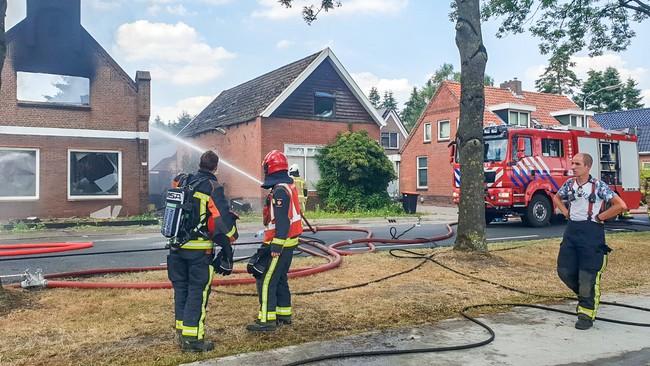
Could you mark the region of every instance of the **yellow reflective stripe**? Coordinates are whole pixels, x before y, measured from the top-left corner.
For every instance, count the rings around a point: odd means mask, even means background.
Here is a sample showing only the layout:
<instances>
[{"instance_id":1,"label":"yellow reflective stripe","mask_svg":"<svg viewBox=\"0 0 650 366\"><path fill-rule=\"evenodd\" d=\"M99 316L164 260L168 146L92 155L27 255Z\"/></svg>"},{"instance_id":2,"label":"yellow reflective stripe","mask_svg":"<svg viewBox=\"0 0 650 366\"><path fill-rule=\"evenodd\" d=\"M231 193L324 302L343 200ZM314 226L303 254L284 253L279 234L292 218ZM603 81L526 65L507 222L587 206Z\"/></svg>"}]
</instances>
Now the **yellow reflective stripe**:
<instances>
[{"instance_id":1,"label":"yellow reflective stripe","mask_svg":"<svg viewBox=\"0 0 650 366\"><path fill-rule=\"evenodd\" d=\"M176 328L177 330L181 330L184 329L183 325L183 321L181 320L176 320Z\"/></svg>"},{"instance_id":2,"label":"yellow reflective stripe","mask_svg":"<svg viewBox=\"0 0 650 366\"><path fill-rule=\"evenodd\" d=\"M263 281L262 292L261 316L260 321L265 322L268 318L268 289L270 281L276 267L279 257L273 257L269 267Z\"/></svg>"},{"instance_id":3,"label":"yellow reflective stripe","mask_svg":"<svg viewBox=\"0 0 650 366\"><path fill-rule=\"evenodd\" d=\"M202 295L201 316L199 320L197 339L199 340L203 339L205 331L205 323L207 303L208 297L210 290L214 272L214 267L210 264L208 267L209 272L209 276L208 281L203 291Z\"/></svg>"},{"instance_id":4,"label":"yellow reflective stripe","mask_svg":"<svg viewBox=\"0 0 650 366\"><path fill-rule=\"evenodd\" d=\"M268 312L267 317L267 321L273 321L277 320L277 317L275 312Z\"/></svg>"},{"instance_id":5,"label":"yellow reflective stripe","mask_svg":"<svg viewBox=\"0 0 650 366\"><path fill-rule=\"evenodd\" d=\"M273 238L271 242L271 244L276 244L284 246L286 242L286 239Z\"/></svg>"},{"instance_id":6,"label":"yellow reflective stripe","mask_svg":"<svg viewBox=\"0 0 650 366\"><path fill-rule=\"evenodd\" d=\"M237 232L237 229L235 225L233 225L232 229L225 235L230 238Z\"/></svg>"},{"instance_id":7,"label":"yellow reflective stripe","mask_svg":"<svg viewBox=\"0 0 650 366\"><path fill-rule=\"evenodd\" d=\"M276 311L277 315L284 316L291 316L292 314L292 312L291 307L276 307Z\"/></svg>"},{"instance_id":8,"label":"yellow reflective stripe","mask_svg":"<svg viewBox=\"0 0 650 366\"><path fill-rule=\"evenodd\" d=\"M200 209L200 213L199 224L197 225L197 229L199 229L203 224L207 215L206 211L210 197L210 196L200 192L195 192L193 197L197 198L201 200Z\"/></svg>"},{"instance_id":9,"label":"yellow reflective stripe","mask_svg":"<svg viewBox=\"0 0 650 366\"><path fill-rule=\"evenodd\" d=\"M289 238L285 239L273 238L272 241L268 244L275 244L280 245L284 247L291 247L295 246L299 244L299 240L296 236L296 238Z\"/></svg>"},{"instance_id":10,"label":"yellow reflective stripe","mask_svg":"<svg viewBox=\"0 0 650 366\"><path fill-rule=\"evenodd\" d=\"M188 336L195 337L198 335L198 327L191 327L185 326L182 331L182 335L184 336Z\"/></svg>"},{"instance_id":11,"label":"yellow reflective stripe","mask_svg":"<svg viewBox=\"0 0 650 366\"><path fill-rule=\"evenodd\" d=\"M199 192L195 192L194 195L194 197L200 199L202 201L209 201L210 197L209 195Z\"/></svg>"},{"instance_id":12,"label":"yellow reflective stripe","mask_svg":"<svg viewBox=\"0 0 650 366\"><path fill-rule=\"evenodd\" d=\"M595 311L590 309L585 308L581 306L578 306L578 310L577 313L580 314L584 314L588 316L593 319L595 316Z\"/></svg>"},{"instance_id":13,"label":"yellow reflective stripe","mask_svg":"<svg viewBox=\"0 0 650 366\"><path fill-rule=\"evenodd\" d=\"M181 246L182 249L187 249L200 250L211 249L213 248L213 244L211 241L203 240L191 240Z\"/></svg>"},{"instance_id":14,"label":"yellow reflective stripe","mask_svg":"<svg viewBox=\"0 0 650 366\"><path fill-rule=\"evenodd\" d=\"M594 292L595 296L594 301L594 309L592 317L592 321L595 318L597 310L599 308L601 292L600 287L601 276L605 269L607 264L607 256L606 253L603 257L603 263L600 270L599 271L596 275L596 279L594 287Z\"/></svg>"}]
</instances>

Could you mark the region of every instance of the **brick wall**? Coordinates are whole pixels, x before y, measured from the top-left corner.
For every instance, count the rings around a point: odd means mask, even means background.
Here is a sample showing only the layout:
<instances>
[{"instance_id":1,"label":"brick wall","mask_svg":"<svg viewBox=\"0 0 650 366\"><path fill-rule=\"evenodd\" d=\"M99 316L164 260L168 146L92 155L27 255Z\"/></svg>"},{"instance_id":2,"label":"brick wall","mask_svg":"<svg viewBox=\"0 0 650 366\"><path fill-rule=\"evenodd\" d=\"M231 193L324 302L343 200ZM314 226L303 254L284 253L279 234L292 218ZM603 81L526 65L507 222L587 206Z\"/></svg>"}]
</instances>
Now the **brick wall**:
<instances>
[{"instance_id":1,"label":"brick wall","mask_svg":"<svg viewBox=\"0 0 650 366\"><path fill-rule=\"evenodd\" d=\"M438 141L438 122L445 120L450 121L451 139L455 136L457 129L457 121L459 117L459 101L447 88L443 87L429 104L418 122L417 126L410 134L406 144L402 151L400 170L400 189L403 191L418 192L426 202L450 202L452 190L452 170L449 161L449 140ZM426 156L428 164L428 187L424 189L417 189L417 160L418 156ZM424 142L424 127L426 123L431 123L431 142Z\"/></svg>"},{"instance_id":2,"label":"brick wall","mask_svg":"<svg viewBox=\"0 0 650 366\"><path fill-rule=\"evenodd\" d=\"M134 215L144 212L148 199L148 178L147 167L141 164L147 162L148 144L147 140L134 140L28 136L21 136L0 134L0 147L40 148L40 199L35 202L0 202L0 219L19 218L28 216L49 217L87 217L90 213L109 205L123 205L121 215ZM95 74L90 81L90 107L57 107L17 102L17 80L11 56L12 44L8 44L7 58L2 73L2 86L0 92L0 126L88 129L143 132L148 131L150 96L150 82L147 73L138 73L138 80L135 84L102 50L94 54ZM122 151L123 174L122 200L67 201L67 149L116 150Z\"/></svg>"}]
</instances>

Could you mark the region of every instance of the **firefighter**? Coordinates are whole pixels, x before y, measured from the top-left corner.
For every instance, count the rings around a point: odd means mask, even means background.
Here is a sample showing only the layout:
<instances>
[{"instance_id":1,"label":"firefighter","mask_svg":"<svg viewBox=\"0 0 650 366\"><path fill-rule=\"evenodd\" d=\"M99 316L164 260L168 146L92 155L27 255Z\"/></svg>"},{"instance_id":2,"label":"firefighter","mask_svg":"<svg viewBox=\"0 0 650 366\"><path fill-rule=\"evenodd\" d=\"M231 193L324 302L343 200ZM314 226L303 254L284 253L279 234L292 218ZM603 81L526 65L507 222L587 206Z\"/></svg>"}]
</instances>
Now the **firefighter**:
<instances>
[{"instance_id":1,"label":"firefighter","mask_svg":"<svg viewBox=\"0 0 650 366\"><path fill-rule=\"evenodd\" d=\"M575 176L567 180L558 191L553 200L555 205L569 221L563 236L557 261L557 272L560 278L578 297L576 329L585 330L592 327L599 304L601 291L601 276L607 264L607 257L611 249L605 244L604 221L614 217L627 209L625 202L611 190L607 184L600 180L593 178L589 173L594 160L590 154L580 153L573 157L571 165ZM602 210L606 203L612 204L608 209Z\"/></svg>"},{"instance_id":2,"label":"firefighter","mask_svg":"<svg viewBox=\"0 0 650 366\"><path fill-rule=\"evenodd\" d=\"M228 202L223 191L223 187L219 184L215 175L220 160L214 151L207 151L201 155L198 173L191 175L181 174L174 179L173 186L182 186L195 184L191 212L197 217L188 220L195 229L187 242L179 246L171 246L167 259L168 277L174 287L175 323L178 340L182 350L188 352L204 352L214 349L213 342L205 340L205 324L207 304L214 272L226 275L231 273L233 260L232 243L237 238L236 215L230 212ZM221 247L218 263L214 261L215 244Z\"/></svg>"},{"instance_id":3,"label":"firefighter","mask_svg":"<svg viewBox=\"0 0 650 366\"><path fill-rule=\"evenodd\" d=\"M273 331L280 325L290 325L292 321L291 293L289 288L287 275L292 261L293 250L298 244L298 237L302 233L301 210L297 191L292 179L288 174L288 164L286 156L277 150L272 150L264 157L263 166L265 177L261 188L270 189L263 211L263 222L265 226L263 244L259 252L258 267L263 268L256 278L257 291L260 305L257 319L254 323L247 326L247 330L255 332Z\"/></svg>"},{"instance_id":4,"label":"firefighter","mask_svg":"<svg viewBox=\"0 0 650 366\"><path fill-rule=\"evenodd\" d=\"M296 164L292 164L289 169L289 175L292 177L298 193L298 198L300 203L301 213L305 211L306 200L307 194L306 183L304 179L300 177L299 166Z\"/></svg>"}]
</instances>

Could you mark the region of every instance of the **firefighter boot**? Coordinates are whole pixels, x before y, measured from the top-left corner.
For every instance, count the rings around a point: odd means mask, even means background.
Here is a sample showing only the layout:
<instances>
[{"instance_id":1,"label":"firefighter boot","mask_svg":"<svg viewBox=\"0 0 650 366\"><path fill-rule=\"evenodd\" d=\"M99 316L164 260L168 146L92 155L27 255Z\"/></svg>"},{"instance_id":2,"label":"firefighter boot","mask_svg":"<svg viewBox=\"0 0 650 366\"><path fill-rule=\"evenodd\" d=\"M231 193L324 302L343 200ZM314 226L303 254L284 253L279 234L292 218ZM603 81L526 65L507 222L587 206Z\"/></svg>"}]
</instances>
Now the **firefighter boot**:
<instances>
[{"instance_id":1,"label":"firefighter boot","mask_svg":"<svg viewBox=\"0 0 650 366\"><path fill-rule=\"evenodd\" d=\"M588 316L584 314L578 314L578 319L576 323L575 324L575 328L581 330L586 330L592 327L593 325L593 320Z\"/></svg>"},{"instance_id":2,"label":"firefighter boot","mask_svg":"<svg viewBox=\"0 0 650 366\"><path fill-rule=\"evenodd\" d=\"M256 320L253 324L247 325L246 328L248 331L255 332L268 332L275 331L277 328L277 322L275 321L262 322L258 320Z\"/></svg>"},{"instance_id":3,"label":"firefighter boot","mask_svg":"<svg viewBox=\"0 0 650 366\"><path fill-rule=\"evenodd\" d=\"M210 341L203 340L199 340L195 337L189 336L182 336L182 345L181 347L183 352L208 352L214 350L214 343Z\"/></svg>"},{"instance_id":4,"label":"firefighter boot","mask_svg":"<svg viewBox=\"0 0 650 366\"><path fill-rule=\"evenodd\" d=\"M278 325L290 325L292 324L292 320L291 316L277 316L277 321Z\"/></svg>"}]
</instances>

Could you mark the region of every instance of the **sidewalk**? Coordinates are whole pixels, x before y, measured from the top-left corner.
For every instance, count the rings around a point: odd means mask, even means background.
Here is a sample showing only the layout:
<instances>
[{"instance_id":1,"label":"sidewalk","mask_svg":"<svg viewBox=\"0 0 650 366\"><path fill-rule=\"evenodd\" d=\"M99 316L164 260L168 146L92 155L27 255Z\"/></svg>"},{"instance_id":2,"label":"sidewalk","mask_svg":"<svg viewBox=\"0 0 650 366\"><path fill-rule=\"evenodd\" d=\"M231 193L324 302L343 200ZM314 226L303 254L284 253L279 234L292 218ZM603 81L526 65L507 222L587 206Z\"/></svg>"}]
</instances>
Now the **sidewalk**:
<instances>
[{"instance_id":1,"label":"sidewalk","mask_svg":"<svg viewBox=\"0 0 650 366\"><path fill-rule=\"evenodd\" d=\"M325 361L308 365L371 365L375 366L398 365L483 366L488 365L521 366L543 366L575 364L604 365L647 365L650 358L650 329L596 321L593 329L582 331L574 329L575 317L541 310L526 308L515 308L508 312L479 318L495 331L496 339L490 344L475 349L434 353L423 353L377 357L353 358ZM489 338L487 332L475 324L466 320L452 319L430 325L356 335L328 341L307 343L268 351L243 354L188 364L192 366L281 365L313 357L338 353L386 349L400 349L449 346L479 341ZM604 317L639 322L650 322L650 313L608 306L603 306L599 314ZM603 300L620 302L648 307L650 303L650 296L613 294L604 294ZM554 307L571 311L575 309L575 303L568 303ZM299 323L292 326L300 327Z\"/></svg>"}]
</instances>

